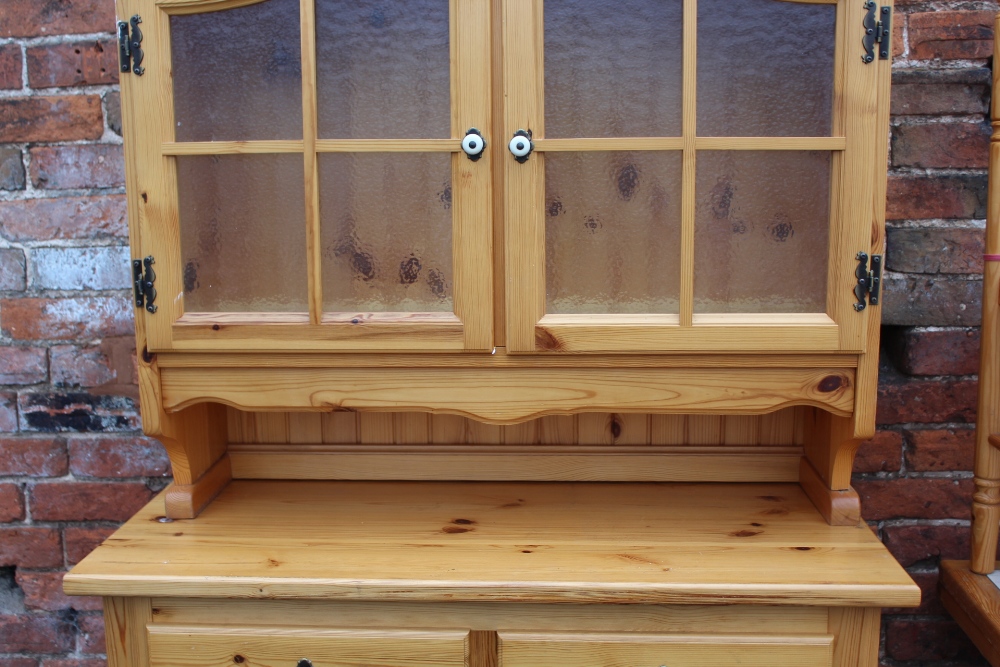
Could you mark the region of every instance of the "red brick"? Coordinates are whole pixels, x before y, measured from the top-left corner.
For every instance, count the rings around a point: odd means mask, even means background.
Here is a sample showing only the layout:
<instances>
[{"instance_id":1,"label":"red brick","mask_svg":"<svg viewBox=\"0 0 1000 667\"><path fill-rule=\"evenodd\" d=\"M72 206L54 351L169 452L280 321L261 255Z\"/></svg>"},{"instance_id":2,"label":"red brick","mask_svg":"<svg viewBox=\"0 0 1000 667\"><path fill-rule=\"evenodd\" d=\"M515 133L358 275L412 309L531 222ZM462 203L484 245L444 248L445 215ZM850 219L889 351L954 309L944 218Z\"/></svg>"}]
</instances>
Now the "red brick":
<instances>
[{"instance_id":1,"label":"red brick","mask_svg":"<svg viewBox=\"0 0 1000 667\"><path fill-rule=\"evenodd\" d=\"M81 239L86 240L128 237L125 195L108 195L91 197L67 197L0 202L0 235L12 241L22 242Z\"/></svg>"},{"instance_id":2,"label":"red brick","mask_svg":"<svg viewBox=\"0 0 1000 667\"><path fill-rule=\"evenodd\" d=\"M892 554L903 567L909 567L917 563L934 558L951 559L968 559L970 555L970 528L964 525L910 525L906 526L887 526L883 528L883 541Z\"/></svg>"},{"instance_id":3,"label":"red brick","mask_svg":"<svg viewBox=\"0 0 1000 667\"><path fill-rule=\"evenodd\" d=\"M139 436L131 437L71 437L68 442L68 450L70 458L70 468L74 475L86 477L115 478L169 476L170 472L170 463L162 444L153 439Z\"/></svg>"},{"instance_id":4,"label":"red brick","mask_svg":"<svg viewBox=\"0 0 1000 667\"><path fill-rule=\"evenodd\" d=\"M119 136L123 135L122 134L120 95L119 91L111 91L105 97L105 111L108 127Z\"/></svg>"},{"instance_id":5,"label":"red brick","mask_svg":"<svg viewBox=\"0 0 1000 667\"><path fill-rule=\"evenodd\" d=\"M957 471L972 471L973 465L975 442L975 429L940 429L938 430L917 430L908 432L907 437L909 447L906 456L908 468L913 471L924 472Z\"/></svg>"},{"instance_id":6,"label":"red brick","mask_svg":"<svg viewBox=\"0 0 1000 667\"><path fill-rule=\"evenodd\" d=\"M0 657L0 667L38 667L38 664L36 660L31 658L5 657Z\"/></svg>"},{"instance_id":7,"label":"red brick","mask_svg":"<svg viewBox=\"0 0 1000 667\"><path fill-rule=\"evenodd\" d=\"M921 589L921 602L918 608L887 608L882 611L886 614L898 614L943 615L947 613L940 601L938 590L939 573L936 569L931 571L921 572L908 572L908 574Z\"/></svg>"},{"instance_id":8,"label":"red brick","mask_svg":"<svg viewBox=\"0 0 1000 667\"><path fill-rule=\"evenodd\" d=\"M43 2L38 0L3 0L0 4L0 37L30 37L65 34L110 33L115 29L115 4L98 0L48 0Z\"/></svg>"},{"instance_id":9,"label":"red brick","mask_svg":"<svg viewBox=\"0 0 1000 667\"><path fill-rule=\"evenodd\" d=\"M109 483L87 482L73 482L69 483L41 483L34 485L30 493L30 504L33 519L43 521L123 521L129 518L151 499L152 493L144 484L135 482L113 482Z\"/></svg>"},{"instance_id":10,"label":"red brick","mask_svg":"<svg viewBox=\"0 0 1000 667\"><path fill-rule=\"evenodd\" d=\"M0 291L24 291L26 287L26 263L24 253L20 248L0 248Z\"/></svg>"},{"instance_id":11,"label":"red brick","mask_svg":"<svg viewBox=\"0 0 1000 667\"><path fill-rule=\"evenodd\" d=\"M22 71L22 60L21 47L17 44L7 44L0 47L0 89L21 89L23 86Z\"/></svg>"},{"instance_id":12,"label":"red brick","mask_svg":"<svg viewBox=\"0 0 1000 667\"><path fill-rule=\"evenodd\" d=\"M65 475L68 470L68 459L65 442L62 438L16 437L0 437L0 475L43 477L52 477Z\"/></svg>"},{"instance_id":13,"label":"red brick","mask_svg":"<svg viewBox=\"0 0 1000 667\"><path fill-rule=\"evenodd\" d=\"M965 277L945 274L933 275L907 274L886 274L882 282L882 324L887 325L918 326L974 326L981 322L982 284L980 280L971 280Z\"/></svg>"},{"instance_id":14,"label":"red brick","mask_svg":"<svg viewBox=\"0 0 1000 667\"><path fill-rule=\"evenodd\" d=\"M887 231L887 247L886 268L897 272L931 274L941 273L962 274L981 274L983 269L983 259L985 236L984 230L964 228L892 228Z\"/></svg>"},{"instance_id":15,"label":"red brick","mask_svg":"<svg viewBox=\"0 0 1000 667\"><path fill-rule=\"evenodd\" d=\"M908 18L909 32L910 58L922 60L933 59L985 59L992 55L993 44L992 35L993 22L995 15L995 11L934 11L910 14Z\"/></svg>"},{"instance_id":16,"label":"red brick","mask_svg":"<svg viewBox=\"0 0 1000 667\"><path fill-rule=\"evenodd\" d=\"M27 527L0 527L0 567L11 566L29 568L54 568L63 566L62 546L58 531L49 528Z\"/></svg>"},{"instance_id":17,"label":"red brick","mask_svg":"<svg viewBox=\"0 0 1000 667\"><path fill-rule=\"evenodd\" d=\"M894 127L892 133L892 164L897 167L934 168L988 168L991 128L988 123L934 123L917 125L905 124Z\"/></svg>"},{"instance_id":18,"label":"red brick","mask_svg":"<svg viewBox=\"0 0 1000 667\"><path fill-rule=\"evenodd\" d=\"M978 327L972 328L927 329L919 327L890 331L885 334L886 347L892 356L893 362L903 373L913 376L922 375L932 376L947 375L973 375L979 372L980 331Z\"/></svg>"},{"instance_id":19,"label":"red brick","mask_svg":"<svg viewBox=\"0 0 1000 667\"><path fill-rule=\"evenodd\" d=\"M892 26L892 50L894 59L904 54L905 50L904 27L906 20L906 16L898 12Z\"/></svg>"},{"instance_id":20,"label":"red brick","mask_svg":"<svg viewBox=\"0 0 1000 667\"><path fill-rule=\"evenodd\" d=\"M965 83L913 83L893 84L891 110L893 115L942 115L985 114L988 108L988 88L984 85Z\"/></svg>"},{"instance_id":21,"label":"red brick","mask_svg":"<svg viewBox=\"0 0 1000 667\"><path fill-rule=\"evenodd\" d=\"M123 297L79 297L73 298L48 299L44 298L0 299L0 309L3 313L3 319L0 325L3 334L18 340L53 340L94 339L106 336L122 336L133 332L133 318L131 301Z\"/></svg>"},{"instance_id":22,"label":"red brick","mask_svg":"<svg viewBox=\"0 0 1000 667\"><path fill-rule=\"evenodd\" d=\"M24 615L0 615L0 653L58 653L67 652L73 649L74 635L71 623L52 615L26 614Z\"/></svg>"},{"instance_id":23,"label":"red brick","mask_svg":"<svg viewBox=\"0 0 1000 667\"><path fill-rule=\"evenodd\" d=\"M105 653L106 648L105 629L102 615L98 614L81 614L78 619L79 635L79 652L86 655L101 654Z\"/></svg>"},{"instance_id":24,"label":"red brick","mask_svg":"<svg viewBox=\"0 0 1000 667\"><path fill-rule=\"evenodd\" d=\"M883 373L878 392L877 422L884 425L912 423L971 423L975 421L978 392L977 382L972 380L945 380L901 379Z\"/></svg>"},{"instance_id":25,"label":"red brick","mask_svg":"<svg viewBox=\"0 0 1000 667\"><path fill-rule=\"evenodd\" d=\"M855 480L852 485L861 497L862 514L866 520L873 521L898 518L927 519L969 519L973 484L971 479L954 480L943 478L902 478L893 480Z\"/></svg>"},{"instance_id":26,"label":"red brick","mask_svg":"<svg viewBox=\"0 0 1000 667\"><path fill-rule=\"evenodd\" d=\"M67 345L57 345L49 349L52 380L53 384L92 387L113 382L117 379L115 370L111 367L109 359L100 345L83 346Z\"/></svg>"},{"instance_id":27,"label":"red brick","mask_svg":"<svg viewBox=\"0 0 1000 667\"><path fill-rule=\"evenodd\" d=\"M894 431L879 431L872 440L862 443L855 458L853 471L857 473L895 472L899 471L901 466L903 441L901 433Z\"/></svg>"},{"instance_id":28,"label":"red brick","mask_svg":"<svg viewBox=\"0 0 1000 667\"><path fill-rule=\"evenodd\" d=\"M21 347L0 347L0 384L13 385L30 385L44 382L48 379L47 356L45 348Z\"/></svg>"},{"instance_id":29,"label":"red brick","mask_svg":"<svg viewBox=\"0 0 1000 667\"><path fill-rule=\"evenodd\" d=\"M124 186L124 154L121 146L105 144L91 144L87 145L47 146L32 148L30 175L35 188L64 189L110 188Z\"/></svg>"},{"instance_id":30,"label":"red brick","mask_svg":"<svg viewBox=\"0 0 1000 667\"><path fill-rule=\"evenodd\" d=\"M904 661L918 660L922 661L961 660L976 660L981 659L978 651L956 623L945 619L891 619L886 623L885 640L885 650L887 655L895 660Z\"/></svg>"},{"instance_id":31,"label":"red brick","mask_svg":"<svg viewBox=\"0 0 1000 667\"><path fill-rule=\"evenodd\" d=\"M82 611L98 611L102 609L101 598L86 596L68 596L63 593L62 583L65 572L31 572L18 569L16 573L16 582L24 594L24 601L26 608L33 610L50 611L60 611L66 609L74 609Z\"/></svg>"},{"instance_id":32,"label":"red brick","mask_svg":"<svg viewBox=\"0 0 1000 667\"><path fill-rule=\"evenodd\" d=\"M74 565L84 558L117 529L112 527L86 527L66 526L64 533L67 565Z\"/></svg>"},{"instance_id":33,"label":"red brick","mask_svg":"<svg viewBox=\"0 0 1000 667\"><path fill-rule=\"evenodd\" d=\"M949 218L954 219L985 219L987 181L985 175L930 176L890 175L888 182L887 207L887 219L892 220Z\"/></svg>"},{"instance_id":34,"label":"red brick","mask_svg":"<svg viewBox=\"0 0 1000 667\"><path fill-rule=\"evenodd\" d=\"M100 97L95 95L66 95L62 96L15 98L0 99L0 143L85 140L101 138L104 130L103 115Z\"/></svg>"},{"instance_id":35,"label":"red brick","mask_svg":"<svg viewBox=\"0 0 1000 667\"><path fill-rule=\"evenodd\" d=\"M41 667L107 667L108 663L105 659L98 657L93 658L46 658L42 660Z\"/></svg>"},{"instance_id":36,"label":"red brick","mask_svg":"<svg viewBox=\"0 0 1000 667\"><path fill-rule=\"evenodd\" d=\"M4 392L0 391L0 432L11 432L16 431L18 426L17 407L17 401L16 394L11 392Z\"/></svg>"},{"instance_id":37,"label":"red brick","mask_svg":"<svg viewBox=\"0 0 1000 667\"><path fill-rule=\"evenodd\" d=\"M0 523L5 523L24 520L24 511L25 507L23 493L19 485L12 483L0 483Z\"/></svg>"},{"instance_id":38,"label":"red brick","mask_svg":"<svg viewBox=\"0 0 1000 667\"><path fill-rule=\"evenodd\" d=\"M135 402L131 397L111 394L94 394L83 392L39 392L22 392L18 397L19 426L22 431L57 433L61 432L94 433L134 431L140 428L139 416Z\"/></svg>"},{"instance_id":39,"label":"red brick","mask_svg":"<svg viewBox=\"0 0 1000 667\"><path fill-rule=\"evenodd\" d=\"M112 39L86 41L30 47L26 49L28 77L29 86L34 89L54 87L69 87L82 85L111 84L118 82L118 44Z\"/></svg>"},{"instance_id":40,"label":"red brick","mask_svg":"<svg viewBox=\"0 0 1000 667\"><path fill-rule=\"evenodd\" d=\"M21 149L16 146L0 146L0 190L12 191L25 189L25 174ZM3 278L0 278L0 286L6 282ZM0 289L9 289L1 287Z\"/></svg>"}]
</instances>

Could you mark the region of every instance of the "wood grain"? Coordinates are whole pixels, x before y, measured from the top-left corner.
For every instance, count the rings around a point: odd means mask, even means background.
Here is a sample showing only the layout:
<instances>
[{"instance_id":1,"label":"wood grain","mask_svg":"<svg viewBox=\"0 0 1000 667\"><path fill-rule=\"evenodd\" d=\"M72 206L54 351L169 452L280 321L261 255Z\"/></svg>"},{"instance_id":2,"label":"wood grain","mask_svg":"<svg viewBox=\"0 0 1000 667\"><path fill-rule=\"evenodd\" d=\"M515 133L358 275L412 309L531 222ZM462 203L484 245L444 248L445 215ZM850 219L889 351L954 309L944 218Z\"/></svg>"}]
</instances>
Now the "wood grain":
<instances>
[{"instance_id":1,"label":"wood grain","mask_svg":"<svg viewBox=\"0 0 1000 667\"><path fill-rule=\"evenodd\" d=\"M103 600L107 661L109 667L132 667L148 665L149 654L145 628L153 617L149 598L123 597L107 597Z\"/></svg>"},{"instance_id":2,"label":"wood grain","mask_svg":"<svg viewBox=\"0 0 1000 667\"><path fill-rule=\"evenodd\" d=\"M303 153L306 149L306 143L302 141L290 140L260 140L256 141L222 141L200 142L162 142L161 147L161 154L165 156L231 155L236 154L267 154L290 153Z\"/></svg>"},{"instance_id":3,"label":"wood grain","mask_svg":"<svg viewBox=\"0 0 1000 667\"><path fill-rule=\"evenodd\" d=\"M1000 590L986 576L972 572L969 561L942 560L940 570L939 591L941 603L992 666L1000 665Z\"/></svg>"},{"instance_id":4,"label":"wood grain","mask_svg":"<svg viewBox=\"0 0 1000 667\"><path fill-rule=\"evenodd\" d=\"M800 462L799 475L799 481L803 490L823 517L830 525L847 526L857 526L861 520L860 500L858 494L851 488L844 490L831 490L821 476L812 466L807 458L803 457Z\"/></svg>"},{"instance_id":5,"label":"wood grain","mask_svg":"<svg viewBox=\"0 0 1000 667\"><path fill-rule=\"evenodd\" d=\"M195 517L219 494L232 479L232 472L230 459L228 455L224 455L207 471L192 484L181 484L173 483L164 491L165 513L168 518L175 519L190 519Z\"/></svg>"}]
</instances>

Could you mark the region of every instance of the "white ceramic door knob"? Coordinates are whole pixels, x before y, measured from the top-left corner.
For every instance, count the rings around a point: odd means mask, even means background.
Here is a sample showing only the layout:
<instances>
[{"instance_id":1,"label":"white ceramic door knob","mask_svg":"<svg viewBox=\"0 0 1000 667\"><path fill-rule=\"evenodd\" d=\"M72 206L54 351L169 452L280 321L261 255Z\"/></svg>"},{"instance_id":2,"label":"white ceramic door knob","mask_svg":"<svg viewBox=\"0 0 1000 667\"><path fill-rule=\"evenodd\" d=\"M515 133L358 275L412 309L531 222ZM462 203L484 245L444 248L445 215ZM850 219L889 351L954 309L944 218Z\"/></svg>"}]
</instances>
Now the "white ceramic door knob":
<instances>
[{"instance_id":1,"label":"white ceramic door knob","mask_svg":"<svg viewBox=\"0 0 1000 667\"><path fill-rule=\"evenodd\" d=\"M481 155L485 147L486 143L481 135L474 131L470 131L464 138L462 142L462 149L468 156L472 157Z\"/></svg>"},{"instance_id":2,"label":"white ceramic door knob","mask_svg":"<svg viewBox=\"0 0 1000 667\"><path fill-rule=\"evenodd\" d=\"M508 145L509 150L518 162L525 162L533 149L533 144L530 137L530 132L522 130L518 130L510 141Z\"/></svg>"}]
</instances>

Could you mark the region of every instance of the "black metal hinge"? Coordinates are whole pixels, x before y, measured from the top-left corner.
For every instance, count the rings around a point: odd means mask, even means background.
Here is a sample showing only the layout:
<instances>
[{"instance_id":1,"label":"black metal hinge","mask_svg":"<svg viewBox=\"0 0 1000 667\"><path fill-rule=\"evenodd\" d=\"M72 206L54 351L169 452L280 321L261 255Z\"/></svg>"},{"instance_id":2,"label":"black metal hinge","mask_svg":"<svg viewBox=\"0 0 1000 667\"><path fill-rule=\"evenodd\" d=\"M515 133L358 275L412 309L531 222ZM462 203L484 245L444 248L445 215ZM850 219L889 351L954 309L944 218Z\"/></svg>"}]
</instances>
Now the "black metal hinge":
<instances>
[{"instance_id":1,"label":"black metal hinge","mask_svg":"<svg viewBox=\"0 0 1000 667\"><path fill-rule=\"evenodd\" d=\"M882 255L871 255L871 263L869 271L869 255L864 252L859 252L856 256L858 263L855 274L857 282L854 288L854 294L857 300L853 307L859 312L865 309L868 304L879 305L882 270Z\"/></svg>"},{"instance_id":2,"label":"black metal hinge","mask_svg":"<svg viewBox=\"0 0 1000 667\"><path fill-rule=\"evenodd\" d=\"M119 52L120 58L120 72L125 73L132 72L139 76L143 75L145 70L141 65L144 55L141 45L143 38L142 33L138 26L143 21L139 15L134 15L129 22L119 21L117 25L118 29Z\"/></svg>"},{"instance_id":3,"label":"black metal hinge","mask_svg":"<svg viewBox=\"0 0 1000 667\"><path fill-rule=\"evenodd\" d=\"M867 0L864 5L866 12L863 23L865 31L863 42L865 53L862 57L864 64L873 62L875 45L879 44L879 59L884 60L889 59L892 38L891 21L891 7L887 6L878 7L874 0Z\"/></svg>"},{"instance_id":4,"label":"black metal hinge","mask_svg":"<svg viewBox=\"0 0 1000 667\"><path fill-rule=\"evenodd\" d=\"M150 313L156 313L158 308L154 303L157 295L154 285L156 276L151 266L155 263L153 256L148 256L143 260L133 260L132 264L135 305L140 308L144 307Z\"/></svg>"}]
</instances>

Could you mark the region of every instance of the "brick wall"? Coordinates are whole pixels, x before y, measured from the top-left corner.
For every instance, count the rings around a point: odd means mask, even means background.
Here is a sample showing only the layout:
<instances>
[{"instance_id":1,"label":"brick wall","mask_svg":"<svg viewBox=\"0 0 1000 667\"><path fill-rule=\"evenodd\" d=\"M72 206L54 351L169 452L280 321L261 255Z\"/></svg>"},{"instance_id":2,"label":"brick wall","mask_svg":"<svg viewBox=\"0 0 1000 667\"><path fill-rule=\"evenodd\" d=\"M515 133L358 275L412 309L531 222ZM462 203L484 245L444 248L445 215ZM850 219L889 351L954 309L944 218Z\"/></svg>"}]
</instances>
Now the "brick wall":
<instances>
[{"instance_id":1,"label":"brick wall","mask_svg":"<svg viewBox=\"0 0 1000 667\"><path fill-rule=\"evenodd\" d=\"M61 574L168 482L169 467L160 445L139 435L135 392L119 108L112 0L0 0L0 667L99 667L103 662L103 633L98 600L64 597L60 590ZM860 451L855 485L864 498L864 512L891 550L926 591L920 610L890 610L885 619L883 664L947 666L985 664L938 604L935 592L938 558L967 558L981 284L979 280L986 198L991 25L998 3L900 0L894 25L895 53L884 340L878 438Z\"/></svg>"}]
</instances>

